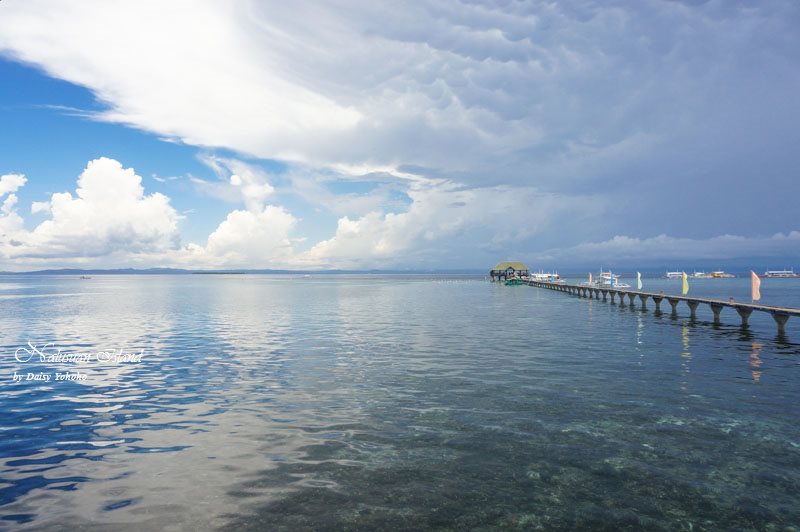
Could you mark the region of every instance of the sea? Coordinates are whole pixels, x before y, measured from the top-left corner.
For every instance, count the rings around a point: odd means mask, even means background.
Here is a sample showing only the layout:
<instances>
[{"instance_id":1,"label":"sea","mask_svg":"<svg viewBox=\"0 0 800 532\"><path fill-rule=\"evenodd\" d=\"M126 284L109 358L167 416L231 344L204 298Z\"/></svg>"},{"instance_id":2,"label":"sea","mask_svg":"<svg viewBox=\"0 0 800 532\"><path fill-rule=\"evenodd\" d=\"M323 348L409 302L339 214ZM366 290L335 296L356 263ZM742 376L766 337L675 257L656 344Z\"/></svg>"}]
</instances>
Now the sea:
<instances>
[{"instance_id":1,"label":"sea","mask_svg":"<svg viewBox=\"0 0 800 532\"><path fill-rule=\"evenodd\" d=\"M800 530L800 318L791 318L780 336L770 314L755 312L745 329L733 309L724 309L718 326L704 305L693 321L683 302L676 314L605 302L537 288L493 283L481 275L253 275L188 275L0 276L0 530ZM750 302L749 278L690 280L690 294ZM800 307L800 279L763 279L762 304ZM644 278L644 290L679 294L681 281Z\"/></svg>"}]
</instances>

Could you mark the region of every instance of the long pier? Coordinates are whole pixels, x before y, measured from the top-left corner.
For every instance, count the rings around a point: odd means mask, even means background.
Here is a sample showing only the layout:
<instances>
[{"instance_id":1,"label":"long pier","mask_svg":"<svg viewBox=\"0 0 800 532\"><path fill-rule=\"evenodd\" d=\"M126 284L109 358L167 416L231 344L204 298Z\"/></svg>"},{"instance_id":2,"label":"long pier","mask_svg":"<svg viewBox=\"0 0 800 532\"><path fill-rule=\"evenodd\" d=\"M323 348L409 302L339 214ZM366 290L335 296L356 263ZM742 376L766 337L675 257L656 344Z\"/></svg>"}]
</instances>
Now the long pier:
<instances>
[{"instance_id":1,"label":"long pier","mask_svg":"<svg viewBox=\"0 0 800 532\"><path fill-rule=\"evenodd\" d=\"M527 280L526 284L533 287L549 289L592 299L601 299L605 301L610 298L611 304L615 303L615 297L619 297L619 305L625 305L625 298L629 298L630 306L635 306L636 298L640 301L642 310L646 310L646 305L649 298L653 300L657 312L661 312L660 304L665 300L671 305L672 315L677 315L678 304L685 301L691 313L691 319L696 319L696 310L700 304L708 304L714 316L714 324L721 324L720 315L723 308L728 307L733 308L741 318L741 326L747 327L749 318L753 311L759 311L771 314L777 325L779 335L785 334L785 326L790 316L800 316L800 309L779 307L750 303L742 303L731 300L723 300L671 295L665 294L621 289L559 283L544 281Z\"/></svg>"}]
</instances>

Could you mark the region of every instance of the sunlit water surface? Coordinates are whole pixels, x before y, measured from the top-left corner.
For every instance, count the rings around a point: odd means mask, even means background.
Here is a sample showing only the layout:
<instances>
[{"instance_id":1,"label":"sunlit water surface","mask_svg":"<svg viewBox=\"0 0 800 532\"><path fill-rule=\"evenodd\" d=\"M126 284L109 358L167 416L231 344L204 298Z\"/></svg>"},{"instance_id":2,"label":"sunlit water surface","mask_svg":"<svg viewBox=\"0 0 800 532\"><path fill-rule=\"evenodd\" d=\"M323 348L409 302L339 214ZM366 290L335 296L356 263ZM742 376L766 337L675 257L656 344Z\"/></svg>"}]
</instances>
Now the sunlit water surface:
<instances>
[{"instance_id":1,"label":"sunlit water surface","mask_svg":"<svg viewBox=\"0 0 800 532\"><path fill-rule=\"evenodd\" d=\"M3 277L0 286L0 528L173 530L441 528L608 529L783 529L800 526L800 319L789 320L786 336L778 337L771 316L754 314L746 331L732 310L723 311L723 326L714 326L707 308L691 323L684 307L676 317L524 286L509 287L466 276L185 276ZM72 362L24 361L28 342L64 352L141 353L141 360ZM692 282L692 294L749 299L748 279ZM800 306L799 280L770 280L761 287L765 303ZM84 381L27 381L27 374L85 373ZM646 279L649 290L679 291L679 283Z\"/></svg>"}]
</instances>

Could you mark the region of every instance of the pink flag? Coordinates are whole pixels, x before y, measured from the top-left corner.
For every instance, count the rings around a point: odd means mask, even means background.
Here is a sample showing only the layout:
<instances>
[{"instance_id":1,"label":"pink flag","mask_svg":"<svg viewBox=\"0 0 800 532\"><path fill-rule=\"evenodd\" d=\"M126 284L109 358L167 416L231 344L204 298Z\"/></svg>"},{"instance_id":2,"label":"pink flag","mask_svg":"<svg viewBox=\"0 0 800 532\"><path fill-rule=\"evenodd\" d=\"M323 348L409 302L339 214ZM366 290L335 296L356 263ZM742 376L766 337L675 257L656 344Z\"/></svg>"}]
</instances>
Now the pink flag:
<instances>
[{"instance_id":1,"label":"pink flag","mask_svg":"<svg viewBox=\"0 0 800 532\"><path fill-rule=\"evenodd\" d=\"M751 285L752 301L756 301L760 300L760 288L761 280L755 272L751 271Z\"/></svg>"}]
</instances>

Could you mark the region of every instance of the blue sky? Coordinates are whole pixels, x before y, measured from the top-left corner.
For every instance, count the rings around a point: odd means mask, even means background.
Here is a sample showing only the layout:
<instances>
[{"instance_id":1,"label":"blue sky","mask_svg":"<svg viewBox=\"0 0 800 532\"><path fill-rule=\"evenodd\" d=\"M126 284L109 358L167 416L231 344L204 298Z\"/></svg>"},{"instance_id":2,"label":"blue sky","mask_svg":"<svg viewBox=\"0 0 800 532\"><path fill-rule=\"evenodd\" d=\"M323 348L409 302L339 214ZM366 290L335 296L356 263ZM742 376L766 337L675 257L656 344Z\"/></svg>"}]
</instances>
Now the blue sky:
<instances>
[{"instance_id":1,"label":"blue sky","mask_svg":"<svg viewBox=\"0 0 800 532\"><path fill-rule=\"evenodd\" d=\"M409 4L334 2L145 2L91 1L66 3L33 0L0 5L0 270L24 270L44 267L451 268L482 268L502 259L521 259L545 269L600 263L609 266L764 264L800 267L800 175L800 102L800 6L793 1L497 2L423 1Z\"/></svg>"}]
</instances>

